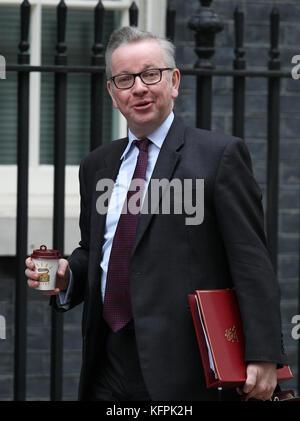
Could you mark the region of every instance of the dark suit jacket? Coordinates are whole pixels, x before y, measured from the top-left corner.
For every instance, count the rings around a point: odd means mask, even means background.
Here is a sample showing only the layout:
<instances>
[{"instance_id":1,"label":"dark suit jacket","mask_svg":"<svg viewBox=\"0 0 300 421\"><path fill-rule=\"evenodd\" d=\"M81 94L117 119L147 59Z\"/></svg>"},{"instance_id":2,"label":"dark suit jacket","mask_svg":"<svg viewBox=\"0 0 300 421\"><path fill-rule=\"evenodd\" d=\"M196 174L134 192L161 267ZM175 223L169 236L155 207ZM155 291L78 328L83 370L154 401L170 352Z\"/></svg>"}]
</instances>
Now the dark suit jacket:
<instances>
[{"instance_id":1,"label":"dark suit jacket","mask_svg":"<svg viewBox=\"0 0 300 421\"><path fill-rule=\"evenodd\" d=\"M138 351L143 375L152 400L207 400L216 398L216 392L206 388L191 315L188 303L188 295L196 289L205 289L235 287L241 311L246 342L245 357L247 361L268 361L286 363L281 337L281 326L279 302L279 288L269 258L263 224L263 214L260 190L252 174L250 157L244 141L225 135L186 127L179 119L175 118L161 150L151 179L204 179L204 221L199 225L185 225L186 214L140 214L130 265L130 288ZM96 362L101 362L101 348L103 340L102 307L100 288L100 266L105 217L96 213L96 202L101 192L96 191L96 182L102 178L116 178L121 163L120 157L129 140L125 138L103 145L92 152L83 160L80 171L81 207L80 223L82 239L79 246L68 259L74 276L74 288L70 308L84 300L82 328L83 340L83 359L80 384L79 399L87 399Z\"/></svg>"}]
</instances>

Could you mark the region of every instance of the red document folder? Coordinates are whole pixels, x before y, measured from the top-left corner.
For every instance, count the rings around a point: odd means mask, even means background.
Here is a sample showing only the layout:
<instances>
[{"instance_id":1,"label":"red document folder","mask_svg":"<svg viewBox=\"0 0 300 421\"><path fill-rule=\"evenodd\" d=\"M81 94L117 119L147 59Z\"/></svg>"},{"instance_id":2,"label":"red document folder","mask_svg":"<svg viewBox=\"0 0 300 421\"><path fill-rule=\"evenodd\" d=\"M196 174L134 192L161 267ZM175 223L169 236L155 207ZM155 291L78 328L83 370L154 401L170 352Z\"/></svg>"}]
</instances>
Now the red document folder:
<instances>
[{"instance_id":1,"label":"red document folder","mask_svg":"<svg viewBox=\"0 0 300 421\"><path fill-rule=\"evenodd\" d=\"M208 388L215 387L235 387L243 384L246 379L246 365L244 359L244 338L240 313L234 289L219 289L217 290L197 290L195 294L188 295L189 301L195 328L196 335L199 347L206 380L206 384ZM279 382L293 378L293 376L288 365L282 368L277 370Z\"/></svg>"}]
</instances>

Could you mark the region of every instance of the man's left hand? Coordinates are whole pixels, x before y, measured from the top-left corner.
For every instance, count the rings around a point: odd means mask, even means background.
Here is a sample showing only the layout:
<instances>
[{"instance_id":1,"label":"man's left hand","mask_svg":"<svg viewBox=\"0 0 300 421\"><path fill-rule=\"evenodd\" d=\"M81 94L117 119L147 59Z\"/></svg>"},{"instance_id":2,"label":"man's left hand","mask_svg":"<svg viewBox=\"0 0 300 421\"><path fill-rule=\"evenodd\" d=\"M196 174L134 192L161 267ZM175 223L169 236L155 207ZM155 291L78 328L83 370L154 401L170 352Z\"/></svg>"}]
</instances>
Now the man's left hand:
<instances>
[{"instance_id":1,"label":"man's left hand","mask_svg":"<svg viewBox=\"0 0 300 421\"><path fill-rule=\"evenodd\" d=\"M268 362L252 362L247 364L247 377L246 381L242 387L237 389L238 393L244 395L242 400L247 401L252 398L265 401L271 398L277 383L277 364Z\"/></svg>"}]
</instances>

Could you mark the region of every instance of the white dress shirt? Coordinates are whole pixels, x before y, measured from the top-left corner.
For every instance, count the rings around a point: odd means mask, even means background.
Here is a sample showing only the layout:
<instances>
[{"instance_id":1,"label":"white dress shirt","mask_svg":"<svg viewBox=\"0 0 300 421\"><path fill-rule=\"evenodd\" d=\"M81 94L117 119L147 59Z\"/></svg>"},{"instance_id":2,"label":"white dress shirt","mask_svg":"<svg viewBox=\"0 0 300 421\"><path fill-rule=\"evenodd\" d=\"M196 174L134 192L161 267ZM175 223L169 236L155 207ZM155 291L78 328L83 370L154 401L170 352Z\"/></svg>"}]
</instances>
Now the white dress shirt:
<instances>
[{"instance_id":1,"label":"white dress shirt","mask_svg":"<svg viewBox=\"0 0 300 421\"><path fill-rule=\"evenodd\" d=\"M105 290L109 259L113 240L117 225L122 209L136 165L139 149L132 144L134 139L140 140L128 129L128 136L129 142L121 157L122 162L113 189L110 201L109 202L106 220L103 245L102 250L102 256L100 264L102 270L101 283L101 290L102 300L104 301ZM148 150L148 161L146 175L146 179L144 191L144 197L162 145L170 128L174 118L174 114L172 111L165 121L153 132L146 137L151 141ZM60 305L65 307L68 303L68 298L72 289L72 273L68 290L59 294Z\"/></svg>"}]
</instances>

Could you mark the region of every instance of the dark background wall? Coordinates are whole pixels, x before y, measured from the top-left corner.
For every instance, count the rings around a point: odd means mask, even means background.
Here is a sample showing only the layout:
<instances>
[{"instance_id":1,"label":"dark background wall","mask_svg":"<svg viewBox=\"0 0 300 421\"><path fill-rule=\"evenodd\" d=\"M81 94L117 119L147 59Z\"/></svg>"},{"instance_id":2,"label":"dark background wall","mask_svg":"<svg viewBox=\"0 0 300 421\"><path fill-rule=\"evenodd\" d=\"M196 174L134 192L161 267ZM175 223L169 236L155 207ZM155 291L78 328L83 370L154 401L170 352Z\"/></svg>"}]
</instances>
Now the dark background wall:
<instances>
[{"instance_id":1,"label":"dark background wall","mask_svg":"<svg viewBox=\"0 0 300 421\"><path fill-rule=\"evenodd\" d=\"M282 308L284 339L292 370L297 376L297 342L291 335L293 315L300 313L298 306L300 205L300 147L299 140L300 118L299 110L300 100L300 80L282 79L281 92L281 118L279 217L279 240L278 273L282 294ZM269 39L269 15L273 6L277 7L281 15L280 46L282 67L291 70L291 59L293 55L300 54L300 48L297 42L300 36L300 1L284 0L273 1L231 0L215 0L212 6L222 19L225 25L224 31L217 35L215 61L217 66L232 68L234 35L233 26L233 12L237 4L241 5L245 12L245 43L247 67L261 69L266 67L268 59ZM42 296L35 291L28 290L28 357L27 400L48 400L50 385L50 309L48 305L48 298ZM255 176L265 194L266 188L266 158L267 146L266 142L267 126L267 83L265 79L247 78L247 85L245 140L251 152ZM0 400L11 400L13 395L14 297L14 257L0 257L0 314L6 317L7 325L6 340L0 340ZM81 334L80 330L81 306L64 315L64 400L76 400L81 357ZM193 65L196 60L193 35L187 26L188 20L199 7L199 0L175 0L177 17L175 43L177 47L177 65ZM214 80L213 129L231 133L232 104L232 80L228 77L218 77ZM193 76L182 77L180 97L176 104L176 112L181 115L189 125L195 126L195 81ZM296 387L296 381L287 383L287 387Z\"/></svg>"}]
</instances>

